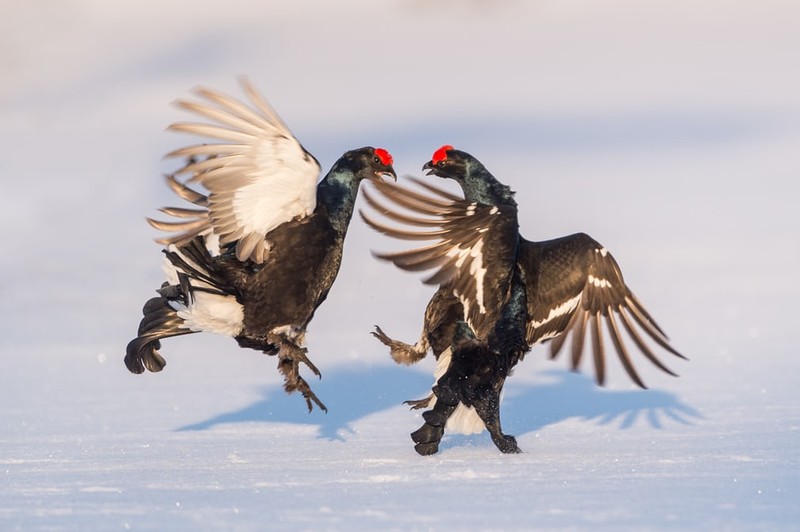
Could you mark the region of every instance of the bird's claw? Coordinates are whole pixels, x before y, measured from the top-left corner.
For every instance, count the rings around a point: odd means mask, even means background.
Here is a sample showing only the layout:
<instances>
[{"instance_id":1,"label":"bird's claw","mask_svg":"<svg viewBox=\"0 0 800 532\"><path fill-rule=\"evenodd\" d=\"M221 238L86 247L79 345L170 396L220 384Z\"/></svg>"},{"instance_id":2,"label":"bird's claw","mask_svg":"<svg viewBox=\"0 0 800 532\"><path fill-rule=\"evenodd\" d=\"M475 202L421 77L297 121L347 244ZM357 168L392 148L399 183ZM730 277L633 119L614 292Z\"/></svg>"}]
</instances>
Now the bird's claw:
<instances>
[{"instance_id":1,"label":"bird's claw","mask_svg":"<svg viewBox=\"0 0 800 532\"><path fill-rule=\"evenodd\" d=\"M305 398L309 413L313 411L313 404L316 404L323 412L327 413L327 408L318 398L311 390L305 380L299 377L299 387L297 388Z\"/></svg>"},{"instance_id":2,"label":"bird's claw","mask_svg":"<svg viewBox=\"0 0 800 532\"><path fill-rule=\"evenodd\" d=\"M385 333L380 327L376 325L375 327L375 331L371 332L372 335L385 345L390 347L397 342L390 338Z\"/></svg>"},{"instance_id":3,"label":"bird's claw","mask_svg":"<svg viewBox=\"0 0 800 532\"><path fill-rule=\"evenodd\" d=\"M493 435L492 439L496 446L502 453L507 454L519 454L523 452L518 445L515 437L510 435L503 435L499 438L495 438Z\"/></svg>"},{"instance_id":4,"label":"bird's claw","mask_svg":"<svg viewBox=\"0 0 800 532\"><path fill-rule=\"evenodd\" d=\"M421 352L413 345L407 344L390 338L380 327L376 325L375 330L370 333L383 344L390 348L390 355L395 362L399 364L410 365L419 361L427 355L427 349Z\"/></svg>"},{"instance_id":5,"label":"bird's claw","mask_svg":"<svg viewBox=\"0 0 800 532\"><path fill-rule=\"evenodd\" d=\"M311 389L306 380L302 378L299 373L299 361L291 358L282 358L279 363L279 369L285 377L284 389L288 393L299 391L306 401L309 412L313 411L313 404L315 404L322 410L327 413L327 408L318 398Z\"/></svg>"},{"instance_id":6,"label":"bird's claw","mask_svg":"<svg viewBox=\"0 0 800 532\"><path fill-rule=\"evenodd\" d=\"M327 413L327 408L312 391L306 380L301 377L299 367L300 363L305 364L317 377L321 378L321 373L317 367L310 361L307 355L308 350L295 344L295 343L279 337L270 340L275 344L279 346L278 352L279 360L278 365L279 371L285 376L284 388L287 393L299 391L305 399L309 412L313 411L313 405L315 404L322 410Z\"/></svg>"},{"instance_id":7,"label":"bird's claw","mask_svg":"<svg viewBox=\"0 0 800 532\"><path fill-rule=\"evenodd\" d=\"M307 355L308 349L303 347L291 346L290 349L293 360L294 359L305 364L317 377L321 379L321 373L317 367L311 362Z\"/></svg>"},{"instance_id":8,"label":"bird's claw","mask_svg":"<svg viewBox=\"0 0 800 532\"><path fill-rule=\"evenodd\" d=\"M434 396L435 395L431 394L429 396L423 399L417 400L407 400L402 403L404 404L409 405L411 410L416 410L428 407Z\"/></svg>"}]
</instances>

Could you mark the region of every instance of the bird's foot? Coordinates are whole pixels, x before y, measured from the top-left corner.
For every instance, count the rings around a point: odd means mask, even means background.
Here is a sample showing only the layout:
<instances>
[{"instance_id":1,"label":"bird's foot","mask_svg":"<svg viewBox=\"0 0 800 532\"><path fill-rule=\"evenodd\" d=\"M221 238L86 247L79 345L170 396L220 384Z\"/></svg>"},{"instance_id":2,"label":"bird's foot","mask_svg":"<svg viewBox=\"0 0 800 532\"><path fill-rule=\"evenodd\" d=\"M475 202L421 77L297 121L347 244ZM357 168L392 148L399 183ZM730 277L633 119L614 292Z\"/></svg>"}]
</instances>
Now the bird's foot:
<instances>
[{"instance_id":1,"label":"bird's foot","mask_svg":"<svg viewBox=\"0 0 800 532\"><path fill-rule=\"evenodd\" d=\"M430 394L429 396L423 399L417 400L406 400L403 404L409 405L412 410L416 410L428 407L430 403L434 398L434 394Z\"/></svg>"},{"instance_id":2,"label":"bird's foot","mask_svg":"<svg viewBox=\"0 0 800 532\"><path fill-rule=\"evenodd\" d=\"M443 427L436 427L426 424L411 434L411 438L415 443L414 448L417 453L423 456L428 456L437 453L439 449L439 444L442 438L444 431Z\"/></svg>"},{"instance_id":3,"label":"bird's foot","mask_svg":"<svg viewBox=\"0 0 800 532\"><path fill-rule=\"evenodd\" d=\"M489 433L494 444L503 454L515 454L522 453L514 436L504 434L501 427L499 407L499 395L501 387L498 387L493 394L488 397L482 397L474 403L475 408Z\"/></svg>"},{"instance_id":4,"label":"bird's foot","mask_svg":"<svg viewBox=\"0 0 800 532\"><path fill-rule=\"evenodd\" d=\"M313 392L307 382L300 374L300 363L304 364L317 376L321 378L321 374L317 367L310 361L307 355L307 349L299 346L281 335L273 334L268 336L269 342L278 346L278 369L285 376L284 388L287 393L300 392L306 401L310 413L315 403L322 411L327 412L327 408Z\"/></svg>"},{"instance_id":5,"label":"bird's foot","mask_svg":"<svg viewBox=\"0 0 800 532\"><path fill-rule=\"evenodd\" d=\"M434 454L438 451L440 442L444 434L445 425L455 409L457 405L448 405L441 401L437 401L433 409L422 413L426 423L410 435L415 444L415 451L419 454L425 456Z\"/></svg>"},{"instance_id":6,"label":"bird's foot","mask_svg":"<svg viewBox=\"0 0 800 532\"><path fill-rule=\"evenodd\" d=\"M493 434L492 439L496 446L502 453L507 454L518 454L523 452L518 446L515 437L510 435L502 435L499 437L495 437Z\"/></svg>"},{"instance_id":7,"label":"bird's foot","mask_svg":"<svg viewBox=\"0 0 800 532\"><path fill-rule=\"evenodd\" d=\"M382 343L390 348L390 355L395 362L399 364L410 365L420 361L427 355L427 349L421 350L415 345L407 344L393 339L389 337L385 333L380 327L376 325L375 330L371 334Z\"/></svg>"},{"instance_id":8,"label":"bird's foot","mask_svg":"<svg viewBox=\"0 0 800 532\"><path fill-rule=\"evenodd\" d=\"M321 378L321 373L317 367L311 362L307 355L307 348L301 347L292 339L279 333L270 333L266 336L267 344L278 347L273 351L264 351L269 355L279 354L281 359L289 359L294 361L298 364L301 362L307 366L317 377Z\"/></svg>"},{"instance_id":9,"label":"bird's foot","mask_svg":"<svg viewBox=\"0 0 800 532\"><path fill-rule=\"evenodd\" d=\"M291 353L292 359L297 361L298 363L302 362L304 364L319 378L321 378L321 373L317 367L311 362L307 355L308 349L303 347L299 347L295 345L291 344L287 346Z\"/></svg>"},{"instance_id":10,"label":"bird's foot","mask_svg":"<svg viewBox=\"0 0 800 532\"><path fill-rule=\"evenodd\" d=\"M299 373L299 360L281 355L279 362L279 371L285 376L284 388L287 393L300 392L306 401L309 412L313 411L313 404L315 404L322 410L327 413L327 408L314 393L308 384Z\"/></svg>"}]
</instances>

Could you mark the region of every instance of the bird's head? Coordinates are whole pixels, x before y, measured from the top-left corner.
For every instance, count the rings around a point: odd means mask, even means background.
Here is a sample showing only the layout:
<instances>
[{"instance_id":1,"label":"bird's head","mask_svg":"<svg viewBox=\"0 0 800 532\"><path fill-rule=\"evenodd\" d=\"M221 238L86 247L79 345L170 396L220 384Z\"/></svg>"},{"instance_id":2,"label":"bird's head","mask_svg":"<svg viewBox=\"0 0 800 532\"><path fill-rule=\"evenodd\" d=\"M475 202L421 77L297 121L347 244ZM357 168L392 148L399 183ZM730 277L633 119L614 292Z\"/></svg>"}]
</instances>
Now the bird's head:
<instances>
[{"instance_id":1,"label":"bird's head","mask_svg":"<svg viewBox=\"0 0 800 532\"><path fill-rule=\"evenodd\" d=\"M451 179L455 180L463 185L473 171L479 168L483 168L480 162L469 154L465 152L454 149L452 145L444 145L434 152L431 159L422 167L423 171L427 170L427 175L435 175L439 177Z\"/></svg>"},{"instance_id":2,"label":"bird's head","mask_svg":"<svg viewBox=\"0 0 800 532\"><path fill-rule=\"evenodd\" d=\"M468 153L455 149L450 145L444 145L435 151L431 159L422 167L423 171L427 170L427 175L433 175L443 178L452 179L459 184L467 200L490 205L513 203L513 192L506 186L497 181L481 162Z\"/></svg>"},{"instance_id":3,"label":"bird's head","mask_svg":"<svg viewBox=\"0 0 800 532\"><path fill-rule=\"evenodd\" d=\"M393 159L390 153L386 150L382 148L366 147L350 151L343 156L342 160L353 172L359 180L368 179L372 180L391 179L396 181L397 177L392 165Z\"/></svg>"}]
</instances>

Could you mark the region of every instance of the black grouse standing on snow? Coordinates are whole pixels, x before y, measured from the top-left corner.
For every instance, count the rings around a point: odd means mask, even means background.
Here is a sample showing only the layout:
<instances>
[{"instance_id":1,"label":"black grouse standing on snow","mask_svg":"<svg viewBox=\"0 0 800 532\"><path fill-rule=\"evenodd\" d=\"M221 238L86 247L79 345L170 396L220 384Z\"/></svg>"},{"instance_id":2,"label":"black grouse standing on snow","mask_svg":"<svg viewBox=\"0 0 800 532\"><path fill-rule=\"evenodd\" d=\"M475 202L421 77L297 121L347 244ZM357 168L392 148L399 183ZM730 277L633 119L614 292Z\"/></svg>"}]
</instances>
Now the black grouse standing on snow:
<instances>
[{"instance_id":1,"label":"black grouse standing on snow","mask_svg":"<svg viewBox=\"0 0 800 532\"><path fill-rule=\"evenodd\" d=\"M200 101L177 101L178 106L210 121L203 123L175 123L170 129L222 141L218 143L193 145L174 151L170 155L190 159L175 175L189 175L188 182L197 182L209 190L207 195L191 189L172 175L167 178L168 185L180 197L195 205L191 208L165 208L161 211L181 220L173 222L148 220L153 227L178 234L158 241L165 245L167 279L156 296L145 303L137 337L128 344L124 363L132 373L162 370L166 362L158 351L163 338L205 331L234 337L240 345L278 356L278 368L285 377L286 392L300 391L311 411L314 403L327 410L300 375L299 364L304 362L318 377L320 373L305 355L304 335L317 307L325 300L340 268L344 241L361 180L396 179L391 156L385 149L366 147L346 152L317 185L320 167L316 159L302 147L277 114L245 79L241 82L252 106L208 88L195 91Z\"/></svg>"},{"instance_id":2,"label":"black grouse standing on snow","mask_svg":"<svg viewBox=\"0 0 800 532\"><path fill-rule=\"evenodd\" d=\"M393 261L402 268L414 271L438 268L437 272L425 282L442 285L426 309L426 333L414 347L391 340L379 327L373 335L392 348L392 355L398 363L411 363L425 356L429 345L437 358L436 383L430 396L422 401L410 401L414 408L432 406L433 410L425 413L426 425L412 435L419 453L428 454L435 452L447 421L451 430L469 434L488 428L496 444L507 453L518 450L513 439L502 434L496 408L489 405L500 392L488 393L501 379L489 378L490 373L504 372L506 356L518 357L528 350L524 333L524 305L509 306L513 285L521 286L519 275L515 275L519 241L516 203L513 192L487 172L468 172L448 166L449 177L462 181L463 199L421 182L417 183L440 196L437 200L400 187L378 189L398 206L434 218L422 219L384 208L365 190L365 196L369 204L391 219L413 226L436 227L432 232L399 231L382 225L361 214L370 226L394 237L415 240L441 239L429 247L377 257ZM491 344L493 351L506 355L486 357L477 356L486 346L480 342ZM434 154L433 160L446 157L443 147ZM515 332L503 324L514 322L518 325ZM480 374L480 383L474 378Z\"/></svg>"},{"instance_id":3,"label":"black grouse standing on snow","mask_svg":"<svg viewBox=\"0 0 800 532\"><path fill-rule=\"evenodd\" d=\"M568 335L572 336L571 365L576 370L581 362L587 330L591 338L596 380L602 385L605 379L605 351L602 328L604 324L625 370L638 387L646 387L633 366L620 330L624 328L635 345L658 368L673 375L643 339L642 333L671 353L684 359L668 342L667 337L627 287L617 263L606 249L586 234L581 233L543 242L530 242L515 232L516 251L510 271L503 274L501 283L489 272L498 259L491 254L492 241L509 242L508 234L499 234L487 220L499 215L499 204L507 203L510 190L496 187L497 181L480 162L468 154L443 145L423 168L427 173L456 180L463 189L465 200L416 179L415 181L433 195L422 194L393 184L378 184L377 191L394 204L391 210L368 195L369 204L387 217L411 227L432 227L433 231L394 228L365 217L368 224L379 231L399 239L436 241L433 245L398 253L376 255L406 270L416 271L438 269L426 282L441 285L427 306L421 339L414 346L391 339L379 327L374 335L391 348L393 359L406 365L422 359L431 347L438 360L434 393L428 399L410 402L415 408L434 407L424 414L427 423L412 435L421 454L435 453L445 428L468 433L482 430L484 423L496 445L504 452L518 452L514 438L501 434L499 420L499 396L505 378L531 345L551 338L551 359L559 354ZM489 308L487 295L503 302L488 333L474 328L475 314L484 315ZM483 181L493 184L489 188L500 192L498 205L479 191L488 189ZM470 414L473 406L481 421ZM507 256L502 256L499 263L508 264Z\"/></svg>"}]
</instances>

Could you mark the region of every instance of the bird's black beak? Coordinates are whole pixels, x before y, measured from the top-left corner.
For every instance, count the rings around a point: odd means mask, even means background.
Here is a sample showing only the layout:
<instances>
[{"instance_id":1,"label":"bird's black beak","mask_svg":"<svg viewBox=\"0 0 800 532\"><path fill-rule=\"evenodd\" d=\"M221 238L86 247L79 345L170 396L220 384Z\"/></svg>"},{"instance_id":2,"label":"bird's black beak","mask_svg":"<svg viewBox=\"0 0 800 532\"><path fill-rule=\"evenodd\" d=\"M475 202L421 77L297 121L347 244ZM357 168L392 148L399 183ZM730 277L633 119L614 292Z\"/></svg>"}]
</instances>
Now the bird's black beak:
<instances>
[{"instance_id":1,"label":"bird's black beak","mask_svg":"<svg viewBox=\"0 0 800 532\"><path fill-rule=\"evenodd\" d=\"M433 175L435 172L435 167L432 161L428 161L423 165L422 169L423 171L427 170L426 175Z\"/></svg>"},{"instance_id":2,"label":"bird's black beak","mask_svg":"<svg viewBox=\"0 0 800 532\"><path fill-rule=\"evenodd\" d=\"M377 181L386 180L392 179L395 183L397 180L397 176L394 170L392 169L385 171L375 171L375 177Z\"/></svg>"}]
</instances>

